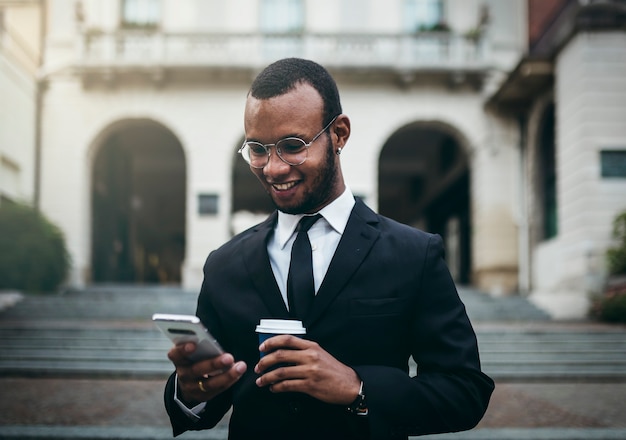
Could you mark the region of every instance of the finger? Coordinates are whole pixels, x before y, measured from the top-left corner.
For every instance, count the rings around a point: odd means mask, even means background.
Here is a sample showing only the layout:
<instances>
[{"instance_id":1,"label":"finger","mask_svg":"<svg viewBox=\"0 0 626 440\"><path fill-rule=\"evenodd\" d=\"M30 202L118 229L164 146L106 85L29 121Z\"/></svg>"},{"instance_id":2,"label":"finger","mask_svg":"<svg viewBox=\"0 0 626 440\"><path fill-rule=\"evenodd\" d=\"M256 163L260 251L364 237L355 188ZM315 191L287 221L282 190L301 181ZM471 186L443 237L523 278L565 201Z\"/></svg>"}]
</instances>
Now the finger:
<instances>
[{"instance_id":1,"label":"finger","mask_svg":"<svg viewBox=\"0 0 626 440\"><path fill-rule=\"evenodd\" d=\"M176 371L179 377L182 382L197 382L198 379L217 375L224 372L232 367L234 363L234 357L229 353L225 353L214 358L198 361L194 363L189 363L189 362L176 365Z\"/></svg>"},{"instance_id":2,"label":"finger","mask_svg":"<svg viewBox=\"0 0 626 440\"><path fill-rule=\"evenodd\" d=\"M227 388L239 379L246 370L247 368L245 362L241 361L232 366L232 367L216 375L195 377L186 384L192 387L198 387L202 392L209 392L209 390L218 391L220 392ZM200 381L203 385L204 391L199 386Z\"/></svg>"},{"instance_id":3,"label":"finger","mask_svg":"<svg viewBox=\"0 0 626 440\"><path fill-rule=\"evenodd\" d=\"M269 371L259 376L255 382L259 387L270 386L284 381L303 380L307 379L307 371L306 367L295 365L284 365Z\"/></svg>"},{"instance_id":4,"label":"finger","mask_svg":"<svg viewBox=\"0 0 626 440\"><path fill-rule=\"evenodd\" d=\"M267 354L261 358L254 368L254 373L261 374L277 367L300 365L306 363L306 355L304 350L288 349L283 349L281 348Z\"/></svg>"},{"instance_id":5,"label":"finger","mask_svg":"<svg viewBox=\"0 0 626 440\"><path fill-rule=\"evenodd\" d=\"M210 375L205 373L200 374L193 368L189 368L186 374L178 376L179 382L186 391L198 392L198 391L207 393L209 389L219 391L225 386L227 387L239 378L245 371L247 367L245 362L240 362L232 366L232 367ZM198 386L201 381L204 387ZM203 392L201 388L206 389Z\"/></svg>"},{"instance_id":6,"label":"finger","mask_svg":"<svg viewBox=\"0 0 626 440\"><path fill-rule=\"evenodd\" d=\"M188 365L192 363L189 359L188 356L196 350L196 345L190 341L189 343L176 345L171 348L168 352L168 358L176 365Z\"/></svg>"},{"instance_id":7,"label":"finger","mask_svg":"<svg viewBox=\"0 0 626 440\"><path fill-rule=\"evenodd\" d=\"M240 379L247 369L245 362L241 361L236 363L230 368L224 372L207 378L199 377L184 382L179 379L182 388L186 397L199 401L206 401L211 399L229 388Z\"/></svg>"},{"instance_id":8,"label":"finger","mask_svg":"<svg viewBox=\"0 0 626 440\"><path fill-rule=\"evenodd\" d=\"M269 338L265 341L259 346L259 350L266 353L271 352L279 348L287 348L296 350L301 349L305 349L311 346L314 342L306 340L296 336L290 335L280 335Z\"/></svg>"},{"instance_id":9,"label":"finger","mask_svg":"<svg viewBox=\"0 0 626 440\"><path fill-rule=\"evenodd\" d=\"M303 379L293 379L282 381L269 385L269 389L272 393L276 393L295 392L304 393L314 395L312 391L309 388L308 381Z\"/></svg>"},{"instance_id":10,"label":"finger","mask_svg":"<svg viewBox=\"0 0 626 440\"><path fill-rule=\"evenodd\" d=\"M197 362L191 366L191 370L196 377L206 377L218 375L230 369L235 364L234 357L229 353L225 353L219 356Z\"/></svg>"},{"instance_id":11,"label":"finger","mask_svg":"<svg viewBox=\"0 0 626 440\"><path fill-rule=\"evenodd\" d=\"M284 339L289 346L281 346L261 357L254 369L257 375L280 364L294 365L313 364L318 363L324 359L326 352L316 343L312 341L302 340L296 337L292 337L295 339ZM278 339L272 343L281 342Z\"/></svg>"}]
</instances>

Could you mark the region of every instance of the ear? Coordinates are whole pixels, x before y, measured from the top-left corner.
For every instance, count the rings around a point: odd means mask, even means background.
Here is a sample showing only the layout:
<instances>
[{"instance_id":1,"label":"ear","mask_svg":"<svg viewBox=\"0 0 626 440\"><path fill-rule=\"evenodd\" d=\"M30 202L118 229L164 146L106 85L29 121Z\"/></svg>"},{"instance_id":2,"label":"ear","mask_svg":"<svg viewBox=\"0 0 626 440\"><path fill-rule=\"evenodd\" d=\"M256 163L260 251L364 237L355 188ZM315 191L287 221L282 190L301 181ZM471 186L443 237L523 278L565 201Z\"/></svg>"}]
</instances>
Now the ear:
<instances>
[{"instance_id":1,"label":"ear","mask_svg":"<svg viewBox=\"0 0 626 440\"><path fill-rule=\"evenodd\" d=\"M350 121L347 115L341 113L337 118L333 126L331 133L333 137L335 152L336 153L338 149L343 149L345 146L349 138L351 129Z\"/></svg>"}]
</instances>

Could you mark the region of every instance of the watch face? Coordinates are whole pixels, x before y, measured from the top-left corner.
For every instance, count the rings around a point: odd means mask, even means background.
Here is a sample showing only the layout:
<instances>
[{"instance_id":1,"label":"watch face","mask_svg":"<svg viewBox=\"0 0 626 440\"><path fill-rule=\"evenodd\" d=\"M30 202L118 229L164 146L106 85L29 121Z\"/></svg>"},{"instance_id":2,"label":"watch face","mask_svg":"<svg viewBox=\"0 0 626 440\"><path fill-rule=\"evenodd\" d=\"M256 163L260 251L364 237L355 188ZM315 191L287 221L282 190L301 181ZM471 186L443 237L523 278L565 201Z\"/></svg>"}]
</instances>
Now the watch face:
<instances>
[{"instance_id":1,"label":"watch face","mask_svg":"<svg viewBox=\"0 0 626 440\"><path fill-rule=\"evenodd\" d=\"M359 396L359 401L355 409L354 408L354 413L357 415L363 416L368 414L368 410L365 401L365 396Z\"/></svg>"}]
</instances>

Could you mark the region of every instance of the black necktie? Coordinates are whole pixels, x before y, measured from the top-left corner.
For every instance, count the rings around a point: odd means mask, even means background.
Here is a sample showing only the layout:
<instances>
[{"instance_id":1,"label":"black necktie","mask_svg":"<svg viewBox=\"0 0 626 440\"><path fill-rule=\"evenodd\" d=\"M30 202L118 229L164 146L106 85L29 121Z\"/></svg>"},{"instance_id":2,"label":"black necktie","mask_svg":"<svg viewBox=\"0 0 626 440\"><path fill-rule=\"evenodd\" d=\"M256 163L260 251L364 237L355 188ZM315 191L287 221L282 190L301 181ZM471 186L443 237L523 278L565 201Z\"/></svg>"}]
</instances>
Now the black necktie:
<instances>
[{"instance_id":1,"label":"black necktie","mask_svg":"<svg viewBox=\"0 0 626 440\"><path fill-rule=\"evenodd\" d=\"M300 320L304 319L311 305L315 295L312 261L312 251L307 232L311 227L322 215L318 214L315 216L306 216L301 219L297 228L298 233L293 245L291 254L291 258L287 283L287 292L290 314L293 317Z\"/></svg>"}]
</instances>

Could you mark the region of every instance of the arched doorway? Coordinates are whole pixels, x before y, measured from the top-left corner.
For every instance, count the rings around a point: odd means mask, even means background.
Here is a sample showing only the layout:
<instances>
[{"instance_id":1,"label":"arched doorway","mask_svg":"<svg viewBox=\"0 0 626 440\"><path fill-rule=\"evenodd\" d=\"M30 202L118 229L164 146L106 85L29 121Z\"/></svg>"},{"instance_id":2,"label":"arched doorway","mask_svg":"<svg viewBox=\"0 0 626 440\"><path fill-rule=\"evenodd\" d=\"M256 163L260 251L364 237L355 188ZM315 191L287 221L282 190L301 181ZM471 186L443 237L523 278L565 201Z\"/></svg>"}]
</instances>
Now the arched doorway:
<instances>
[{"instance_id":1,"label":"arched doorway","mask_svg":"<svg viewBox=\"0 0 626 440\"><path fill-rule=\"evenodd\" d=\"M152 283L179 283L181 279L181 267L185 253L185 232L186 170L184 152L178 139L167 129L156 122L145 120L135 120L120 122L110 129L98 148L93 162L92 197L92 282Z\"/></svg>"},{"instance_id":2,"label":"arched doorway","mask_svg":"<svg viewBox=\"0 0 626 440\"><path fill-rule=\"evenodd\" d=\"M446 245L446 258L451 272L457 283L469 283L471 272L471 227L468 155L456 132L445 124L418 122L400 128L390 137L383 147L379 158L378 205L380 213L403 223L411 225L442 236Z\"/></svg>"}]
</instances>

